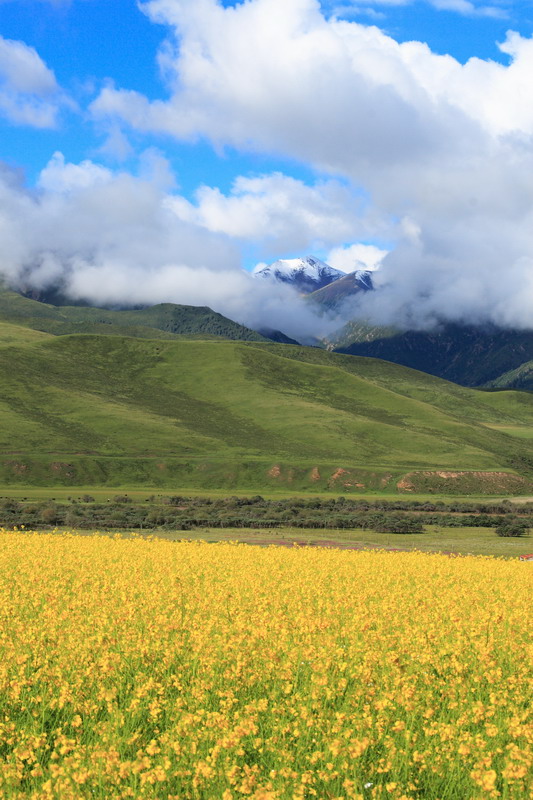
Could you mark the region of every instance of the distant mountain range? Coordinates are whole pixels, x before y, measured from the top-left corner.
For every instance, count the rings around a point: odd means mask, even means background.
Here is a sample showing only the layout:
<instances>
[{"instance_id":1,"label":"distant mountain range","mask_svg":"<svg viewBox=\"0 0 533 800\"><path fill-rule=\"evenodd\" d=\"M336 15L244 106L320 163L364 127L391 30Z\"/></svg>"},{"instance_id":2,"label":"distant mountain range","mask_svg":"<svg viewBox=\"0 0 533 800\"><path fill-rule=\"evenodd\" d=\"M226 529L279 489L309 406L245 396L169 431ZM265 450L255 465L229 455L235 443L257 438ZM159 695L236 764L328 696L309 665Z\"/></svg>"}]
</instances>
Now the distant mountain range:
<instances>
[{"instance_id":1,"label":"distant mountain range","mask_svg":"<svg viewBox=\"0 0 533 800\"><path fill-rule=\"evenodd\" d=\"M254 276L263 279L272 280L291 285L303 293L307 294L323 288L343 277L345 273L330 266L314 256L308 256L301 258L279 260L268 266L260 266L254 270Z\"/></svg>"},{"instance_id":2,"label":"distant mountain range","mask_svg":"<svg viewBox=\"0 0 533 800\"><path fill-rule=\"evenodd\" d=\"M372 270L357 270L347 273L332 267L314 256L307 256L303 258L279 260L270 265L257 267L254 273L256 277L289 285L295 288L302 294L308 295L310 301L320 307L330 310L338 310L348 298L362 291L368 291L373 289Z\"/></svg>"},{"instance_id":3,"label":"distant mountain range","mask_svg":"<svg viewBox=\"0 0 533 800\"><path fill-rule=\"evenodd\" d=\"M331 351L352 355L377 358L416 369L465 386L499 389L511 388L533 391L533 332L453 324L446 324L433 331L404 331L368 325L364 320L354 319L344 324L326 340L315 344ZM7 324L13 323L35 331L60 335L80 333L124 335L139 338L221 338L246 341L299 344L272 326L253 331L205 307L195 307L166 303L137 309L106 309L80 305L66 305L70 302L58 292L32 298L5 289L0 291L0 320L3 326L0 334L6 342L12 336ZM350 298L362 292L373 291L372 270L356 270L348 274L335 269L313 255L298 259L281 260L255 270L258 280L270 280L293 286L319 311L345 311Z\"/></svg>"},{"instance_id":4,"label":"distant mountain range","mask_svg":"<svg viewBox=\"0 0 533 800\"><path fill-rule=\"evenodd\" d=\"M501 375L487 384L488 388L503 389L515 389L525 391L533 392L533 360L522 363L520 366Z\"/></svg>"},{"instance_id":5,"label":"distant mountain range","mask_svg":"<svg viewBox=\"0 0 533 800\"><path fill-rule=\"evenodd\" d=\"M320 307L330 310L340 310L346 301L350 298L361 292L373 290L372 273L371 271L358 270L348 274L343 273L342 277L339 278L309 294L309 299Z\"/></svg>"},{"instance_id":6,"label":"distant mountain range","mask_svg":"<svg viewBox=\"0 0 533 800\"><path fill-rule=\"evenodd\" d=\"M345 324L323 344L330 350L341 353L378 358L422 371L467 386L503 389L508 388L533 390L533 331L519 331L487 326L445 324L433 331L401 331L368 325L363 321L355 319ZM373 291L372 270L357 270L348 274L338 271L312 255L304 258L278 261L268 267L262 267L255 273L260 277L276 280L295 287L319 308L329 311L340 311L350 298L361 292Z\"/></svg>"},{"instance_id":7,"label":"distant mountain range","mask_svg":"<svg viewBox=\"0 0 533 800\"><path fill-rule=\"evenodd\" d=\"M467 386L483 386L487 384L504 388L511 385L515 388L520 388L520 375L509 376L509 382L504 379L504 374L516 369L533 360L533 331L504 330L495 327L485 328L463 325L449 324L436 331L409 331L367 341L360 341L341 347L335 348L335 352L378 358L413 368Z\"/></svg>"}]
</instances>

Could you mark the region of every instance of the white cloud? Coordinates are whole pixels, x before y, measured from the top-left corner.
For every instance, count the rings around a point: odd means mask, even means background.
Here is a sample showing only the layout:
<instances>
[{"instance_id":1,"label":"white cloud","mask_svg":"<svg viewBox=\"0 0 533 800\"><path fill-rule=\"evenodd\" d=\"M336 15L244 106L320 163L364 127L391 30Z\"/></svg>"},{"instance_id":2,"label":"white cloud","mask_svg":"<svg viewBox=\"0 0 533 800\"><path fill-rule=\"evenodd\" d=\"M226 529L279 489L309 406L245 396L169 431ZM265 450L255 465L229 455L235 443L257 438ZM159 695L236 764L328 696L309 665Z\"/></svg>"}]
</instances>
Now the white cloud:
<instances>
[{"instance_id":1,"label":"white cloud","mask_svg":"<svg viewBox=\"0 0 533 800\"><path fill-rule=\"evenodd\" d=\"M49 128L55 126L60 108L68 102L57 83L54 73L49 69L34 49L22 42L6 39L0 36L0 113L13 123L32 126L38 128Z\"/></svg>"},{"instance_id":2,"label":"white cloud","mask_svg":"<svg viewBox=\"0 0 533 800\"><path fill-rule=\"evenodd\" d=\"M372 271L378 268L389 251L380 248L376 246L362 243L356 243L349 246L334 248L328 255L326 259L331 266L347 273L357 270L367 270Z\"/></svg>"},{"instance_id":3,"label":"white cloud","mask_svg":"<svg viewBox=\"0 0 533 800\"><path fill-rule=\"evenodd\" d=\"M91 187L103 183L109 182L113 177L111 171L88 160L84 161L79 164L66 163L62 152L55 152L47 166L41 172L37 184L43 189L49 192L68 192Z\"/></svg>"},{"instance_id":4,"label":"white cloud","mask_svg":"<svg viewBox=\"0 0 533 800\"><path fill-rule=\"evenodd\" d=\"M108 127L105 140L100 148L100 152L104 155L119 162L125 161L133 155L133 149L127 137L118 124L114 123Z\"/></svg>"},{"instance_id":5,"label":"white cloud","mask_svg":"<svg viewBox=\"0 0 533 800\"><path fill-rule=\"evenodd\" d=\"M66 162L62 153L56 153L41 173L37 192L30 192L19 183L15 174L0 165L0 274L15 288L61 288L68 296L100 304L146 304L164 302L206 305L242 323L255 327L280 328L290 335L307 338L332 329L332 322L316 316L310 307L291 288L258 281L241 269L241 252L228 235L211 231L197 219L179 219L174 210L180 197L168 193L168 166L157 152L148 151L140 163L140 178L124 172L115 173L90 161L74 164Z\"/></svg>"},{"instance_id":6,"label":"white cloud","mask_svg":"<svg viewBox=\"0 0 533 800\"><path fill-rule=\"evenodd\" d=\"M523 102L533 61L531 41L512 33L501 49L513 58L510 67L473 58L464 66L450 56L435 55L423 42L398 43L377 28L323 17L315 0L256 0L225 10L213 0L191 3L181 0L153 0L142 7L153 20L173 26L180 43L179 51L165 47L166 73L174 72L171 99L151 102L141 94L107 86L92 105L94 116L122 119L140 131L168 133L183 139L201 136L240 147L282 152L324 168L360 179L381 160L384 166L399 161L414 161L438 151L446 153L465 145L472 136L495 136L517 130L530 134L533 128L531 104Z\"/></svg>"},{"instance_id":7,"label":"white cloud","mask_svg":"<svg viewBox=\"0 0 533 800\"><path fill-rule=\"evenodd\" d=\"M224 233L237 239L249 240L261 246L263 253L277 255L281 252L315 250L373 232L379 222L365 217L360 200L354 197L353 193L336 181L321 181L311 186L286 175L276 173L254 177L237 177L228 195L223 194L218 188L203 186L197 190L194 204L181 197L171 198L170 205L179 218L199 225L213 232Z\"/></svg>"},{"instance_id":8,"label":"white cloud","mask_svg":"<svg viewBox=\"0 0 533 800\"><path fill-rule=\"evenodd\" d=\"M508 12L500 4L480 3L475 0L424 0L427 4L440 11L449 11L458 13L465 16L474 16L500 18L508 17ZM416 0L362 0L362 2L353 2L347 1L334 5L331 9L331 15L338 17L355 16L372 10L371 6L392 7L412 5Z\"/></svg>"},{"instance_id":9,"label":"white cloud","mask_svg":"<svg viewBox=\"0 0 533 800\"><path fill-rule=\"evenodd\" d=\"M509 58L509 65L473 58L463 65L450 56L437 55L421 42L399 43L376 27L325 17L317 0L252 0L226 9L214 0L149 0L141 6L153 21L168 25L175 39L162 56L170 98L153 102L140 94L107 86L92 105L94 117L125 122L139 131L165 133L180 139L209 138L216 146L230 145L245 150L284 154L366 189L374 218L393 221L381 237L397 243L394 252L385 257L380 275L382 293L362 298L371 312L395 320L450 318L479 318L525 326L533 326L533 298L530 291L533 254L533 191L529 178L533 169L533 103L531 92L533 41L510 32L500 48ZM209 189L204 197L198 196L195 214L208 214L210 225L234 225L240 196L224 197ZM457 11L469 12L469 0L452 0ZM255 227L243 211L242 226ZM343 242L371 238L357 233ZM266 197L260 204L262 211L270 204Z\"/></svg>"}]
</instances>

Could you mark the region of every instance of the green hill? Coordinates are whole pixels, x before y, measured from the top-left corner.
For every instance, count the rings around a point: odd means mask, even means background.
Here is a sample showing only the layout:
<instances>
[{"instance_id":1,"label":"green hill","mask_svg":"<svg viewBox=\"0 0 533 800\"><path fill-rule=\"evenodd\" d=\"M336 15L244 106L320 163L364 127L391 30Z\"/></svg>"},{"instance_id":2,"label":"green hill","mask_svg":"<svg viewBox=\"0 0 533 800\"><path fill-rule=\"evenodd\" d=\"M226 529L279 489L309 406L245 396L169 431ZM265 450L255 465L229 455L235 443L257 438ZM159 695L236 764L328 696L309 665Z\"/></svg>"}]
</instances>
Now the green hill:
<instances>
[{"instance_id":1,"label":"green hill","mask_svg":"<svg viewBox=\"0 0 533 800\"><path fill-rule=\"evenodd\" d=\"M487 388L512 389L516 389L520 390L533 391L533 360L524 363L515 369L505 372L497 378L487 383Z\"/></svg>"},{"instance_id":2,"label":"green hill","mask_svg":"<svg viewBox=\"0 0 533 800\"><path fill-rule=\"evenodd\" d=\"M18 342L14 324L9 324L0 335L0 484L133 486L132 485L263 490L270 488L352 491L394 489L399 482L406 487L449 481L484 490L484 481L494 493L530 491L533 462L528 441L520 434L533 430L533 397L527 394L475 392L394 364L289 345L228 341L160 340L97 335L47 336L23 329ZM509 433L497 429L507 424Z\"/></svg>"},{"instance_id":3,"label":"green hill","mask_svg":"<svg viewBox=\"0 0 533 800\"><path fill-rule=\"evenodd\" d=\"M351 320L325 338L322 343L328 350L334 350L340 352L354 344L361 343L367 343L392 337L398 335L398 330L381 326L372 325L366 321L356 320Z\"/></svg>"},{"instance_id":4,"label":"green hill","mask_svg":"<svg viewBox=\"0 0 533 800\"><path fill-rule=\"evenodd\" d=\"M120 335L143 338L174 339L178 336L212 336L234 340L257 341L268 341L265 337L205 307L190 306L167 303L134 310L114 310L83 306L55 306L35 300L5 289L0 289L0 320L55 335L64 335L84 333Z\"/></svg>"}]
</instances>

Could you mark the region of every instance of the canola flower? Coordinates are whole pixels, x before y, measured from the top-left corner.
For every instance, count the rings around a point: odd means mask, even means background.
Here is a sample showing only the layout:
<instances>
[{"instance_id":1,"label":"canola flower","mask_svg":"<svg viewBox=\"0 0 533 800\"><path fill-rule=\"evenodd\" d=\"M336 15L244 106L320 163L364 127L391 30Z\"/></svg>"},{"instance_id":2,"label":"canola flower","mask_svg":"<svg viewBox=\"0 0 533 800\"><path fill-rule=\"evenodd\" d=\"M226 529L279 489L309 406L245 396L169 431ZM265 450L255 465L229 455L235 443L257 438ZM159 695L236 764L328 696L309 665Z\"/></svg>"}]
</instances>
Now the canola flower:
<instances>
[{"instance_id":1,"label":"canola flower","mask_svg":"<svg viewBox=\"0 0 533 800\"><path fill-rule=\"evenodd\" d=\"M1 531L0 536L0 797L38 800L92 798L221 799L284 800L366 798L453 800L532 797L532 655L530 605L532 573L531 564L488 558L455 558L417 553L351 552L309 548L255 548L249 546Z\"/></svg>"}]
</instances>

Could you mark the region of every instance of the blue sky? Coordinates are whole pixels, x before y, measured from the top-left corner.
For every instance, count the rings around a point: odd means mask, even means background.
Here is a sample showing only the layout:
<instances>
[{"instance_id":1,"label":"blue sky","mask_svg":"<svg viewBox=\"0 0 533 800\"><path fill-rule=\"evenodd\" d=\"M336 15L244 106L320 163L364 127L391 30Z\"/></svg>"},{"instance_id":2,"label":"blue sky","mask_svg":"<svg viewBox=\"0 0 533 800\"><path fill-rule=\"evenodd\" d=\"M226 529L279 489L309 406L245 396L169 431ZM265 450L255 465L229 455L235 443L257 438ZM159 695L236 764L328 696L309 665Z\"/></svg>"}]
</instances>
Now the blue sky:
<instances>
[{"instance_id":1,"label":"blue sky","mask_svg":"<svg viewBox=\"0 0 533 800\"><path fill-rule=\"evenodd\" d=\"M90 158L106 160L101 152L102 132L84 113L88 104L106 81L111 80L119 87L139 91L152 99L168 96L156 63L157 50L168 35L168 28L153 23L139 9L135 0L72 0L68 2L40 0L0 0L0 35L8 39L19 40L34 48L55 74L60 85L66 88L80 107L74 112L64 113L58 125L51 129L39 130L0 118L0 158L25 170L30 185L56 149L61 150L70 162ZM322 6L326 15L346 5L342 18L378 26L398 41L417 40L428 43L434 52L452 55L463 63L473 56L507 62L508 58L498 50L496 43L503 40L509 27L530 37L533 27L533 6L529 3L502 3L494 6L501 14L492 17L438 9L427 2L399 4L324 2ZM278 170L309 180L313 171L294 159L286 159L259 152L247 154L230 147L218 153L205 141L189 144L158 136L139 136L132 144L136 153L152 144L163 151L175 170L179 186L188 197L199 184L207 182L227 190L236 175ZM228 0L226 6L239 5Z\"/></svg>"},{"instance_id":2,"label":"blue sky","mask_svg":"<svg viewBox=\"0 0 533 800\"><path fill-rule=\"evenodd\" d=\"M14 285L29 281L41 286L63 280L72 295L102 302L175 300L209 305L250 324L261 315L251 286L242 283L242 267L312 252L347 272L382 261L380 302L370 299L363 313L379 321L428 325L441 318L487 319L500 324L533 325L533 244L532 191L526 179L533 168L533 5L502 0L303 0L142 0L0 0L0 160L6 165L0 173L0 271ZM494 289L494 274L504 266L520 289L511 298ZM259 304L273 314L284 298L263 295Z\"/></svg>"},{"instance_id":3,"label":"blue sky","mask_svg":"<svg viewBox=\"0 0 533 800\"><path fill-rule=\"evenodd\" d=\"M98 126L87 120L84 110L101 86L110 80L120 87L141 92L152 99L163 98L167 95L156 61L157 51L169 33L165 27L151 23L139 9L135 0L75 0L55 3L44 0L0 0L0 35L9 39L22 41L35 49L55 74L60 84L68 90L79 105L75 112L64 113L59 124L52 129L38 130L24 125L14 125L0 117L0 158L23 169L31 185L54 151L59 149L70 162L92 157L102 161L114 161L100 152L103 136ZM274 158L261 153L247 155L229 147L217 152L202 139L192 144L169 141L168 137L133 137L130 164L134 169L135 154L152 145L163 151L175 170L179 187L188 196L202 183L214 184L226 191L235 175L280 170L307 179L311 175L306 166L292 159Z\"/></svg>"}]
</instances>

